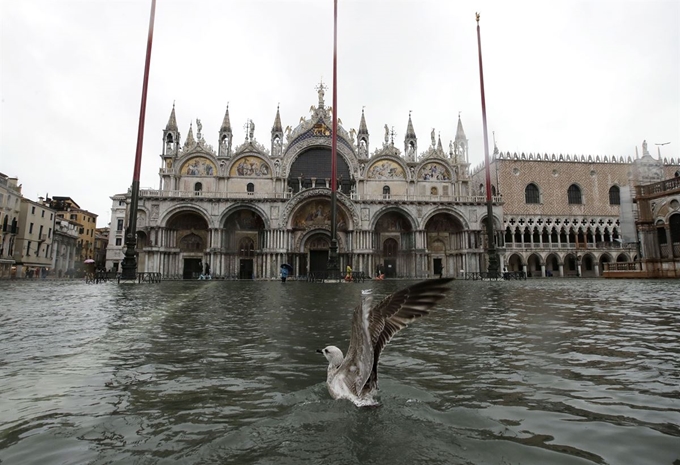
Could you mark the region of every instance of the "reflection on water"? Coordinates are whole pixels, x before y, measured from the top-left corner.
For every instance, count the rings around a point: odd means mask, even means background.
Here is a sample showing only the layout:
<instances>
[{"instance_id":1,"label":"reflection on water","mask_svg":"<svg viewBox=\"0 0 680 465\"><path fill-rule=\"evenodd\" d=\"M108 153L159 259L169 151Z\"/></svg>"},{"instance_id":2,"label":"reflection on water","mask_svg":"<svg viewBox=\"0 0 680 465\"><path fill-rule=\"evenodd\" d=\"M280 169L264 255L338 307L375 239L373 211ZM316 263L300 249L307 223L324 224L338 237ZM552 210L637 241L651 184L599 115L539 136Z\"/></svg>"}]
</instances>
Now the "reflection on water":
<instances>
[{"instance_id":1,"label":"reflection on water","mask_svg":"<svg viewBox=\"0 0 680 465\"><path fill-rule=\"evenodd\" d=\"M158 285L131 285L0 281L0 463L121 463L356 464L379 463L478 464L670 464L680 460L680 293L677 281L640 282L567 279L489 283L459 281L432 314L399 334L385 350L381 365L381 408L359 410L348 401L332 401L325 388L325 361L314 349L331 344L346 348L351 313L362 288L373 287L381 296L406 285L405 280L357 284L311 284L299 282L169 282Z\"/></svg>"}]
</instances>

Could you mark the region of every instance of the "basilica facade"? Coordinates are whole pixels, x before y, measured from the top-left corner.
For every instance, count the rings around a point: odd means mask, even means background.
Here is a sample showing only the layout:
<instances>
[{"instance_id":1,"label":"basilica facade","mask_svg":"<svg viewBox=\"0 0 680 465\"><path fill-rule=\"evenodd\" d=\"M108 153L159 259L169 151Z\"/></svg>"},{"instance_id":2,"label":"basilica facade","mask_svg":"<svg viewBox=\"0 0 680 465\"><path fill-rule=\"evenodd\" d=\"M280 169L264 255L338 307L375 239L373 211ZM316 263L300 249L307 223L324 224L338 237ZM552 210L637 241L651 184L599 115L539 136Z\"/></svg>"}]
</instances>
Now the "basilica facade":
<instances>
[{"instance_id":1,"label":"basilica facade","mask_svg":"<svg viewBox=\"0 0 680 465\"><path fill-rule=\"evenodd\" d=\"M244 140L238 142L233 135L228 106L220 129L216 149L205 141L200 120L196 120L196 135L191 124L185 141L180 138L174 105L163 133L159 189L140 191L137 226L138 271L161 272L164 277L192 279L206 273L215 278L262 279L277 278L281 264L291 264L294 276L304 276L327 269L331 235L331 183L336 183L338 204L337 223L340 268L349 266L370 276L380 271L388 277L424 277L487 270L485 253L487 208L484 194L475 189L469 169L468 143L459 117L455 138L445 149L433 129L426 144L419 141L409 113L402 149L386 124L384 137L375 144L368 131L363 110L358 129L346 130L338 120L336 179L331 179L332 109L325 104L323 86L319 86L317 104L311 107L309 117L301 117L296 127L283 127L278 109L265 147L256 137L254 121L247 122ZM113 195L112 222L107 253L107 268L119 268L123 257L130 193ZM501 197L494 197L493 220L499 245L503 244Z\"/></svg>"}]
</instances>

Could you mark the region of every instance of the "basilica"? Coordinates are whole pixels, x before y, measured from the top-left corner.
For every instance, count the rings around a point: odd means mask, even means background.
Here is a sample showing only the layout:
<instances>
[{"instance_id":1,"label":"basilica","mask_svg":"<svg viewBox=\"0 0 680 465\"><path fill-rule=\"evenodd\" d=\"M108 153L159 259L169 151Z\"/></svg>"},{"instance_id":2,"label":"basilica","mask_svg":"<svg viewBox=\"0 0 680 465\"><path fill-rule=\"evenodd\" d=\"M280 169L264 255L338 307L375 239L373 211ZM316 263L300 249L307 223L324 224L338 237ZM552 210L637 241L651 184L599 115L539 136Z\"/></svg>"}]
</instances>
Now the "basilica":
<instances>
[{"instance_id":1,"label":"basilica","mask_svg":"<svg viewBox=\"0 0 680 465\"><path fill-rule=\"evenodd\" d=\"M194 279L202 274L225 279L276 279L284 262L292 267L292 276L301 277L327 270L330 243L331 183L336 183L338 204L337 224L340 265L373 276L420 278L442 275L460 277L487 269L487 210L483 169L470 167L468 142L459 116L454 140L444 147L433 129L428 140L418 139L409 113L403 145L386 126L382 139L371 138L363 110L358 129L346 129L338 118L336 178L331 180L332 108L325 104L323 85L318 86L318 100L296 126L283 127L278 108L266 145L256 138L254 121L248 121L244 140L235 140L227 106L215 149L204 138L201 121L196 119L196 134L192 123L184 140L180 137L174 105L163 133L159 189L141 189L136 223L138 271L159 272L166 278ZM523 271L532 276L602 276L604 263L633 262L640 259L634 223L633 186L644 180L671 177L680 170L677 162L651 158L644 143L643 158L598 158L502 153L495 149L492 162L492 205L494 238L504 270ZM106 267L118 270L122 261L131 194L114 194ZM624 235L627 225L634 229Z\"/></svg>"},{"instance_id":2,"label":"basilica","mask_svg":"<svg viewBox=\"0 0 680 465\"><path fill-rule=\"evenodd\" d=\"M174 105L163 134L159 190L141 190L137 220L138 271L159 271L166 277L193 278L208 271L213 278L277 278L281 264L290 263L295 277L326 270L330 245L330 212L331 182L337 183L338 212L337 223L340 266L371 275L380 270L388 277L420 277L486 269L484 251L486 210L485 196L472 189L468 158L468 142L459 118L455 140L445 149L433 130L428 144L422 149L409 114L402 150L386 125L384 138L376 142L370 138L363 110L358 130L338 126L336 179L331 179L332 108L325 104L323 87L319 85L317 102L296 126L283 128L278 108L266 147L256 138L254 121L249 122L244 141L235 141L227 107L219 133L217 151L205 141L200 120L196 120L196 135L191 124L185 141L180 140ZM122 261L129 193L114 195L107 267L117 269ZM502 241L500 198L495 198L494 221Z\"/></svg>"}]
</instances>

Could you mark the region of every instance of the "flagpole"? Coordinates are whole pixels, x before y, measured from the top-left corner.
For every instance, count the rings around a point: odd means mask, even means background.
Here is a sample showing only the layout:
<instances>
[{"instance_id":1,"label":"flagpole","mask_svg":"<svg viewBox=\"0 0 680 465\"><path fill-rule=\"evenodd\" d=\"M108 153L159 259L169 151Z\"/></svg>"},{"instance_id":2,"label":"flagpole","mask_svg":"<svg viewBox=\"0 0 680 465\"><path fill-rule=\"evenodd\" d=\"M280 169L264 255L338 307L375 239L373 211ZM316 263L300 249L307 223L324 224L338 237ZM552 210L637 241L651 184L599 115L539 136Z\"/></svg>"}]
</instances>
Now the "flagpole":
<instances>
[{"instance_id":1,"label":"flagpole","mask_svg":"<svg viewBox=\"0 0 680 465\"><path fill-rule=\"evenodd\" d=\"M331 174L331 242L329 254L328 271L329 278L339 278L338 250L337 231L337 127L337 116L338 112L337 103L337 8L338 0L334 0L334 24L333 47L333 74L332 133Z\"/></svg>"},{"instance_id":2,"label":"flagpole","mask_svg":"<svg viewBox=\"0 0 680 465\"><path fill-rule=\"evenodd\" d=\"M492 188L491 183L488 138L486 115L485 94L484 87L482 57L480 25L479 27L480 14L476 13L477 30L479 65L481 96L483 127L484 148L485 158L486 190L487 216L486 227L487 231L488 269L489 277L496 277L499 271L499 260L495 244L494 221L492 203Z\"/></svg>"},{"instance_id":3,"label":"flagpole","mask_svg":"<svg viewBox=\"0 0 680 465\"><path fill-rule=\"evenodd\" d=\"M122 274L121 279L126 280L135 280L137 276L136 243L136 232L137 212L139 197L139 190L144 128L150 62L152 46L155 11L156 0L152 0L149 25L143 83L136 152L131 191L131 198L128 227L125 244L126 248L124 258L122 262Z\"/></svg>"}]
</instances>

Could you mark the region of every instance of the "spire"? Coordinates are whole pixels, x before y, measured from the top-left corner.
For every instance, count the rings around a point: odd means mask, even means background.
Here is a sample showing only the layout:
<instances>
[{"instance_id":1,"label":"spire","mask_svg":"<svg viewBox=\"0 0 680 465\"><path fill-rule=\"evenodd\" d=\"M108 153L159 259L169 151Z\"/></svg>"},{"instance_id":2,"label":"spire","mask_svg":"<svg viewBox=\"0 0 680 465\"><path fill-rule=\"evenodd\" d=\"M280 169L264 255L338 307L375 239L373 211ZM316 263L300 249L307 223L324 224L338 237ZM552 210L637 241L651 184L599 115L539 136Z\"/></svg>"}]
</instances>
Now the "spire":
<instances>
[{"instance_id":1,"label":"spire","mask_svg":"<svg viewBox=\"0 0 680 465\"><path fill-rule=\"evenodd\" d=\"M358 154L359 158L365 159L368 158L369 148L369 142L370 138L367 127L364 113L364 109L362 107L362 114L358 132L357 133L357 144Z\"/></svg>"},{"instance_id":2,"label":"spire","mask_svg":"<svg viewBox=\"0 0 680 465\"><path fill-rule=\"evenodd\" d=\"M165 130L168 131L178 131L178 128L176 120L175 108L175 104L173 101L173 105L171 113L167 124Z\"/></svg>"},{"instance_id":3,"label":"spire","mask_svg":"<svg viewBox=\"0 0 680 465\"><path fill-rule=\"evenodd\" d=\"M273 134L281 132L282 134L283 130L280 116L279 105L277 105L277 110L275 118L274 124L271 131L272 133Z\"/></svg>"},{"instance_id":4,"label":"spire","mask_svg":"<svg viewBox=\"0 0 680 465\"><path fill-rule=\"evenodd\" d=\"M368 135L368 131L367 127L364 113L364 109L362 107L362 113L358 134L363 134Z\"/></svg>"},{"instance_id":5,"label":"spire","mask_svg":"<svg viewBox=\"0 0 680 465\"><path fill-rule=\"evenodd\" d=\"M220 133L230 133L232 132L231 128L229 112L229 104L227 104L227 105L223 121L220 129Z\"/></svg>"},{"instance_id":6,"label":"spire","mask_svg":"<svg viewBox=\"0 0 680 465\"><path fill-rule=\"evenodd\" d=\"M416 138L416 137L411 117L411 111L409 111L409 115L406 134L404 138Z\"/></svg>"},{"instance_id":7,"label":"spire","mask_svg":"<svg viewBox=\"0 0 680 465\"><path fill-rule=\"evenodd\" d=\"M409 115L405 137L404 142L404 149L407 161L414 162L416 157L417 147L417 137L415 133L411 117L411 111L409 111Z\"/></svg>"},{"instance_id":8,"label":"spire","mask_svg":"<svg viewBox=\"0 0 680 465\"><path fill-rule=\"evenodd\" d=\"M193 135L192 122L190 122L190 128L184 145L186 149L195 145L195 140Z\"/></svg>"},{"instance_id":9,"label":"spire","mask_svg":"<svg viewBox=\"0 0 680 465\"><path fill-rule=\"evenodd\" d=\"M466 140L466 136L464 131L463 128L460 116L460 112L458 116L458 121L456 134L455 138L457 141L460 140Z\"/></svg>"},{"instance_id":10,"label":"spire","mask_svg":"<svg viewBox=\"0 0 680 465\"><path fill-rule=\"evenodd\" d=\"M460 113L459 111L457 127L454 143L453 145L454 151L453 157L456 163L468 162L468 141L465 134L461 120Z\"/></svg>"},{"instance_id":11,"label":"spire","mask_svg":"<svg viewBox=\"0 0 680 465\"><path fill-rule=\"evenodd\" d=\"M442 152L443 152L443 148L441 140L440 134L438 134L437 151Z\"/></svg>"}]
</instances>

